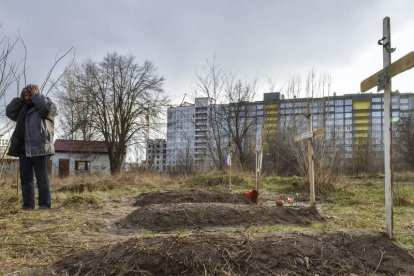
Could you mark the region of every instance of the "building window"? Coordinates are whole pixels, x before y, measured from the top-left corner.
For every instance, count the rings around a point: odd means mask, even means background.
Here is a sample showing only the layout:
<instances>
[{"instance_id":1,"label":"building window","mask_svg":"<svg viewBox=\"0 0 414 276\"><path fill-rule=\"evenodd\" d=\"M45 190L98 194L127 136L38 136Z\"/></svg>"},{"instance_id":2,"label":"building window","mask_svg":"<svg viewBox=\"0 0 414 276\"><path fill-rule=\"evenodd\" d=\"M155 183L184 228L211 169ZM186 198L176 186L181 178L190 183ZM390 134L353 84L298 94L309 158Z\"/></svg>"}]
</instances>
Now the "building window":
<instances>
[{"instance_id":1,"label":"building window","mask_svg":"<svg viewBox=\"0 0 414 276\"><path fill-rule=\"evenodd\" d=\"M345 105L352 105L352 99L346 99L345 101Z\"/></svg>"},{"instance_id":2,"label":"building window","mask_svg":"<svg viewBox=\"0 0 414 276\"><path fill-rule=\"evenodd\" d=\"M336 107L335 110L336 113L343 113L344 112L344 108L342 107Z\"/></svg>"},{"instance_id":3,"label":"building window","mask_svg":"<svg viewBox=\"0 0 414 276\"><path fill-rule=\"evenodd\" d=\"M345 112L352 112L352 105L350 106L345 106Z\"/></svg>"},{"instance_id":4,"label":"building window","mask_svg":"<svg viewBox=\"0 0 414 276\"><path fill-rule=\"evenodd\" d=\"M82 172L89 171L90 163L89 161L75 161L75 171L80 172Z\"/></svg>"},{"instance_id":5,"label":"building window","mask_svg":"<svg viewBox=\"0 0 414 276\"><path fill-rule=\"evenodd\" d=\"M408 98L400 98L400 104L408 104L409 100L408 102Z\"/></svg>"},{"instance_id":6,"label":"building window","mask_svg":"<svg viewBox=\"0 0 414 276\"><path fill-rule=\"evenodd\" d=\"M382 99L384 98L380 97L376 97L372 98L372 103L378 103L382 102Z\"/></svg>"},{"instance_id":7,"label":"building window","mask_svg":"<svg viewBox=\"0 0 414 276\"><path fill-rule=\"evenodd\" d=\"M336 121L335 119L335 124L338 125L343 125L343 120L341 119L337 119Z\"/></svg>"},{"instance_id":8,"label":"building window","mask_svg":"<svg viewBox=\"0 0 414 276\"><path fill-rule=\"evenodd\" d=\"M343 119L344 117L344 113L336 113L335 116L335 118L339 119L339 118Z\"/></svg>"},{"instance_id":9,"label":"building window","mask_svg":"<svg viewBox=\"0 0 414 276\"><path fill-rule=\"evenodd\" d=\"M342 106L344 103L344 101L342 100L336 100L335 103L336 106Z\"/></svg>"},{"instance_id":10,"label":"building window","mask_svg":"<svg viewBox=\"0 0 414 276\"><path fill-rule=\"evenodd\" d=\"M376 131L380 131L381 129L381 125L373 125L372 128L372 130Z\"/></svg>"}]
</instances>

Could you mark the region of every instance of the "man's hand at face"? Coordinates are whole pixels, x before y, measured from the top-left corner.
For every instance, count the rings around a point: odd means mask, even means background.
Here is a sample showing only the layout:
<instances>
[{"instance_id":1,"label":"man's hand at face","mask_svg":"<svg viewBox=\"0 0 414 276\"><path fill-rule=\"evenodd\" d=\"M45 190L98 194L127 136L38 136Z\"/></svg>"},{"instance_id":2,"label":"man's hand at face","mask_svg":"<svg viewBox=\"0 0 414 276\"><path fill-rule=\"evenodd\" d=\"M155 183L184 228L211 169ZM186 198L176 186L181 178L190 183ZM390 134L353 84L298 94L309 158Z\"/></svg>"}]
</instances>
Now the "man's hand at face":
<instances>
[{"instance_id":1,"label":"man's hand at face","mask_svg":"<svg viewBox=\"0 0 414 276\"><path fill-rule=\"evenodd\" d=\"M36 85L31 85L33 84L27 86L27 90L30 92L31 96L32 96L40 92L38 86Z\"/></svg>"}]
</instances>

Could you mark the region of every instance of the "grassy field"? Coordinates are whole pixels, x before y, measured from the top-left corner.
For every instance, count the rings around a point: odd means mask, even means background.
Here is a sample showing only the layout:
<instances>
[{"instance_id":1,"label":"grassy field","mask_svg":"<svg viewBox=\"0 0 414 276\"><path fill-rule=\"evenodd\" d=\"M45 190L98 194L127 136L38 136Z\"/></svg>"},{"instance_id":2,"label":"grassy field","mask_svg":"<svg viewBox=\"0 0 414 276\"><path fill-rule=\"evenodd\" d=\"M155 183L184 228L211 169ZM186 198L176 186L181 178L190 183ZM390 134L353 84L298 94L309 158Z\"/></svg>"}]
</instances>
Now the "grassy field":
<instances>
[{"instance_id":1,"label":"grassy field","mask_svg":"<svg viewBox=\"0 0 414 276\"><path fill-rule=\"evenodd\" d=\"M86 248L93 248L127 239L127 235L114 234L110 231L103 230L132 211L135 197L144 192L195 188L224 189L228 188L228 176L222 176L218 174L200 175L193 177L172 177L154 174L134 174L130 173L114 177L75 177L64 179L52 179L53 193L53 208L49 211L20 211L21 201L17 192L15 180L11 179L0 180L0 272L12 272L25 271L30 268L50 265L66 255L75 253ZM384 199L383 178L379 177L361 178L357 179L342 177L334 185L335 189L318 196L318 207L323 216L327 218L326 223L315 223L306 227L282 225L250 227L251 232L289 231L362 229L371 232L384 232ZM395 239L414 254L414 173L397 174L394 179L396 200L394 209ZM266 194L284 194L307 193L300 177L267 177L262 180L261 193ZM240 192L254 188L254 177L240 174L232 177L233 190ZM142 235L158 235L148 231Z\"/></svg>"}]
</instances>

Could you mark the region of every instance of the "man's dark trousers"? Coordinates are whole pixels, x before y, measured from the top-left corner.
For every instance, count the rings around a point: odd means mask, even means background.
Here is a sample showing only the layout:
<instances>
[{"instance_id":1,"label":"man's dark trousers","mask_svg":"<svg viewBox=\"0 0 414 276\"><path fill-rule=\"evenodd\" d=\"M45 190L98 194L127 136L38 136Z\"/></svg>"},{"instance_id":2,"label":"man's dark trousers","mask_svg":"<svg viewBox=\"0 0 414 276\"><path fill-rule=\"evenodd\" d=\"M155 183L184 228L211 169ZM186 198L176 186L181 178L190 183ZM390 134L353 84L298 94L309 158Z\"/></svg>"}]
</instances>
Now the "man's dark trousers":
<instances>
[{"instance_id":1,"label":"man's dark trousers","mask_svg":"<svg viewBox=\"0 0 414 276\"><path fill-rule=\"evenodd\" d=\"M34 175L36 176L38 191L38 202L39 208L51 208L51 196L49 179L48 174L48 162L49 156L26 157L24 154L19 157L20 175L21 183L22 187L23 207L25 209L31 209L35 207L34 190Z\"/></svg>"}]
</instances>

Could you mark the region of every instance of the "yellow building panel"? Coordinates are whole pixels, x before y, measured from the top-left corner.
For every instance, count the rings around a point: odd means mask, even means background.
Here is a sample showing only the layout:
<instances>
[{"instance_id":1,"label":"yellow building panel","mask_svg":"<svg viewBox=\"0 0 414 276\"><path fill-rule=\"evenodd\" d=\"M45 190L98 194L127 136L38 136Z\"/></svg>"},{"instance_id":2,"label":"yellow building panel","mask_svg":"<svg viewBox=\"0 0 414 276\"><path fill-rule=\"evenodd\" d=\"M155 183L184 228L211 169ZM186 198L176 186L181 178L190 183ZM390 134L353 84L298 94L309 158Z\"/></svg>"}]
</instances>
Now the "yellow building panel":
<instances>
[{"instance_id":1,"label":"yellow building panel","mask_svg":"<svg viewBox=\"0 0 414 276\"><path fill-rule=\"evenodd\" d=\"M274 103L270 104L266 104L264 105L265 109L275 109L279 106L278 105L277 103Z\"/></svg>"},{"instance_id":2,"label":"yellow building panel","mask_svg":"<svg viewBox=\"0 0 414 276\"><path fill-rule=\"evenodd\" d=\"M278 125L275 123L265 123L265 127L268 128L275 127Z\"/></svg>"},{"instance_id":3,"label":"yellow building panel","mask_svg":"<svg viewBox=\"0 0 414 276\"><path fill-rule=\"evenodd\" d=\"M370 123L370 119L368 118L362 118L358 119L354 119L353 122L355 124L368 124Z\"/></svg>"},{"instance_id":4,"label":"yellow building panel","mask_svg":"<svg viewBox=\"0 0 414 276\"><path fill-rule=\"evenodd\" d=\"M356 113L355 110L353 115L356 117L365 117L370 115L370 113L365 111L361 112L362 111L357 111Z\"/></svg>"},{"instance_id":5,"label":"yellow building panel","mask_svg":"<svg viewBox=\"0 0 414 276\"><path fill-rule=\"evenodd\" d=\"M356 133L355 136L357 138L368 138L368 133L366 132L364 133ZM366 141L354 140L354 143L357 144L361 144L366 143Z\"/></svg>"},{"instance_id":6,"label":"yellow building panel","mask_svg":"<svg viewBox=\"0 0 414 276\"><path fill-rule=\"evenodd\" d=\"M356 125L352 127L354 128L352 129L359 131L367 131L369 130L369 126L363 126L365 125L359 126L360 125Z\"/></svg>"},{"instance_id":7,"label":"yellow building panel","mask_svg":"<svg viewBox=\"0 0 414 276\"><path fill-rule=\"evenodd\" d=\"M277 114L277 110L266 110L265 113L266 115L273 114Z\"/></svg>"},{"instance_id":8,"label":"yellow building panel","mask_svg":"<svg viewBox=\"0 0 414 276\"><path fill-rule=\"evenodd\" d=\"M357 102L359 101L354 101L353 104L353 108L354 110L363 109L370 109L371 107L371 102L369 101L363 101Z\"/></svg>"}]
</instances>

